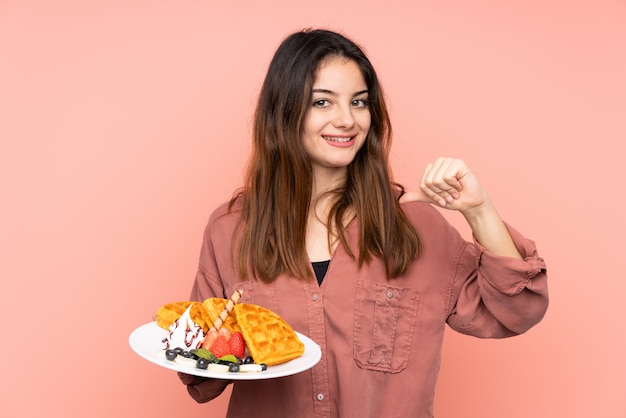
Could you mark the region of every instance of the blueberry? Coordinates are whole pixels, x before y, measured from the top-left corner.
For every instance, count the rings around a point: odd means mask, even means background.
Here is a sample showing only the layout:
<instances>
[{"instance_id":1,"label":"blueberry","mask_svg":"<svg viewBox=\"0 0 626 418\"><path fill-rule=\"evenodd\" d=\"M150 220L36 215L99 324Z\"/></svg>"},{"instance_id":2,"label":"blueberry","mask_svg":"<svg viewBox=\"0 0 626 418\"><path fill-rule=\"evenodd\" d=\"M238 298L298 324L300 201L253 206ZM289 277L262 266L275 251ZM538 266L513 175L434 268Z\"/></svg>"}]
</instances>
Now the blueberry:
<instances>
[{"instance_id":1,"label":"blueberry","mask_svg":"<svg viewBox=\"0 0 626 418\"><path fill-rule=\"evenodd\" d=\"M262 371L266 371L267 369L267 365L264 363L260 363L261 369Z\"/></svg>"},{"instance_id":2,"label":"blueberry","mask_svg":"<svg viewBox=\"0 0 626 418\"><path fill-rule=\"evenodd\" d=\"M229 366L229 372L233 372L234 373L239 372L240 366L239 368L239 364L235 363L230 363Z\"/></svg>"},{"instance_id":3,"label":"blueberry","mask_svg":"<svg viewBox=\"0 0 626 418\"><path fill-rule=\"evenodd\" d=\"M166 359L172 361L176 358L177 354L176 350L170 349L169 349L165 351L165 353Z\"/></svg>"},{"instance_id":4,"label":"blueberry","mask_svg":"<svg viewBox=\"0 0 626 418\"><path fill-rule=\"evenodd\" d=\"M207 369L208 366L210 362L207 359L203 358L199 358L196 363L196 367L200 369Z\"/></svg>"},{"instance_id":5,"label":"blueberry","mask_svg":"<svg viewBox=\"0 0 626 418\"><path fill-rule=\"evenodd\" d=\"M184 350L180 347L176 347L174 350L178 355L182 354Z\"/></svg>"},{"instance_id":6,"label":"blueberry","mask_svg":"<svg viewBox=\"0 0 626 418\"><path fill-rule=\"evenodd\" d=\"M246 356L244 360L244 364L254 364L254 359L250 356Z\"/></svg>"},{"instance_id":7,"label":"blueberry","mask_svg":"<svg viewBox=\"0 0 626 418\"><path fill-rule=\"evenodd\" d=\"M192 359L194 354L189 351L183 351L182 354L183 357Z\"/></svg>"}]
</instances>

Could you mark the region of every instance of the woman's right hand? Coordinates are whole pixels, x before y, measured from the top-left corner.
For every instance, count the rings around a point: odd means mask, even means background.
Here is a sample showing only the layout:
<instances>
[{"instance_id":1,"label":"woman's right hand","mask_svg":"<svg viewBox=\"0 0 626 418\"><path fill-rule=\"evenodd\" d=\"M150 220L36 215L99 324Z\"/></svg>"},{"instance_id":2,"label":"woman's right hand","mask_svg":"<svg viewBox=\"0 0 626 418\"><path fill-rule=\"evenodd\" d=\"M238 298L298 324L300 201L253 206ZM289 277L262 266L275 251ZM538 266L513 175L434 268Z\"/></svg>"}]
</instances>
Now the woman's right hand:
<instances>
[{"instance_id":1,"label":"woman's right hand","mask_svg":"<svg viewBox=\"0 0 626 418\"><path fill-rule=\"evenodd\" d=\"M186 385L187 386L194 386L204 381L208 380L208 378L196 376L180 372L177 372L178 376L182 383Z\"/></svg>"}]
</instances>

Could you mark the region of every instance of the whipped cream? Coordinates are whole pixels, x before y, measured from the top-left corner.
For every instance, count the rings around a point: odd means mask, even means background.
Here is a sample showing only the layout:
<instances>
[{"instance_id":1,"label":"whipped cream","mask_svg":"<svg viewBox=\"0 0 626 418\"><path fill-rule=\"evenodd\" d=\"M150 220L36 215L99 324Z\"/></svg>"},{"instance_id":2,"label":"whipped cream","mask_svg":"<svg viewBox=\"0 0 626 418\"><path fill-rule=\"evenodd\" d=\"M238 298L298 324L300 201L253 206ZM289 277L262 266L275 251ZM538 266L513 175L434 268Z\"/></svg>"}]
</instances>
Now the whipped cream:
<instances>
[{"instance_id":1,"label":"whipped cream","mask_svg":"<svg viewBox=\"0 0 626 418\"><path fill-rule=\"evenodd\" d=\"M184 350L190 350L200 348L205 337L201 326L199 326L191 319L190 314L191 304L180 318L170 325L167 337L162 340L164 350L173 349L180 347Z\"/></svg>"}]
</instances>

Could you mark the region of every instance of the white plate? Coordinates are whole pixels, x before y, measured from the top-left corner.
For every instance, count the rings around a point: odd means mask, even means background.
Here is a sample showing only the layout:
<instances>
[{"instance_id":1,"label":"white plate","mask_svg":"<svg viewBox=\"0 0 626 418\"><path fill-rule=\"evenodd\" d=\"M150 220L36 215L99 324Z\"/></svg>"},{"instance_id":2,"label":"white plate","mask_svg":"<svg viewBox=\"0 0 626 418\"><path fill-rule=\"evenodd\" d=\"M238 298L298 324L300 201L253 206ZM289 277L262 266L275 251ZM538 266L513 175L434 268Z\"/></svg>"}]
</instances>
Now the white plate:
<instances>
[{"instance_id":1,"label":"white plate","mask_svg":"<svg viewBox=\"0 0 626 418\"><path fill-rule=\"evenodd\" d=\"M149 361L162 367L192 375L204 377L234 380L254 380L276 378L296 374L311 368L321 360L321 350L318 344L300 333L296 333L305 346L303 355L286 363L270 366L264 372L250 372L228 373L213 372L183 365L165 359L162 348L162 340L167 336L167 331L159 326L156 322L150 322L139 327L130 334L129 343L132 349L140 356Z\"/></svg>"}]
</instances>

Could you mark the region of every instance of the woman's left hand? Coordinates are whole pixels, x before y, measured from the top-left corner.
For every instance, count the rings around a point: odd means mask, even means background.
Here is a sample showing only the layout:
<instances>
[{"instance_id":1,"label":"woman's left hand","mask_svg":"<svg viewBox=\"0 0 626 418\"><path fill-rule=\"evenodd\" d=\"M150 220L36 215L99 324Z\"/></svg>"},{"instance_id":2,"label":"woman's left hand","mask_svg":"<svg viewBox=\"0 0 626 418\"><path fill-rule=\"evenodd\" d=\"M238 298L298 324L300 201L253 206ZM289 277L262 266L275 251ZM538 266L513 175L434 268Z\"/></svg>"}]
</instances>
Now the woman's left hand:
<instances>
[{"instance_id":1,"label":"woman's left hand","mask_svg":"<svg viewBox=\"0 0 626 418\"><path fill-rule=\"evenodd\" d=\"M437 204L447 209L460 211L468 222L477 241L481 243L487 250L495 254L519 259L523 258L517 249L507 229L484 190L474 175L462 160L447 158L440 158L427 166L420 181L420 190L405 193L400 199L400 203L415 201L423 201Z\"/></svg>"},{"instance_id":2,"label":"woman's left hand","mask_svg":"<svg viewBox=\"0 0 626 418\"><path fill-rule=\"evenodd\" d=\"M406 192L400 199L400 203L415 201L423 201L436 204L446 209L457 210L463 213L479 208L488 201L487 195L477 179L462 160L450 158L440 158L426 166L420 181L420 190Z\"/></svg>"}]
</instances>

